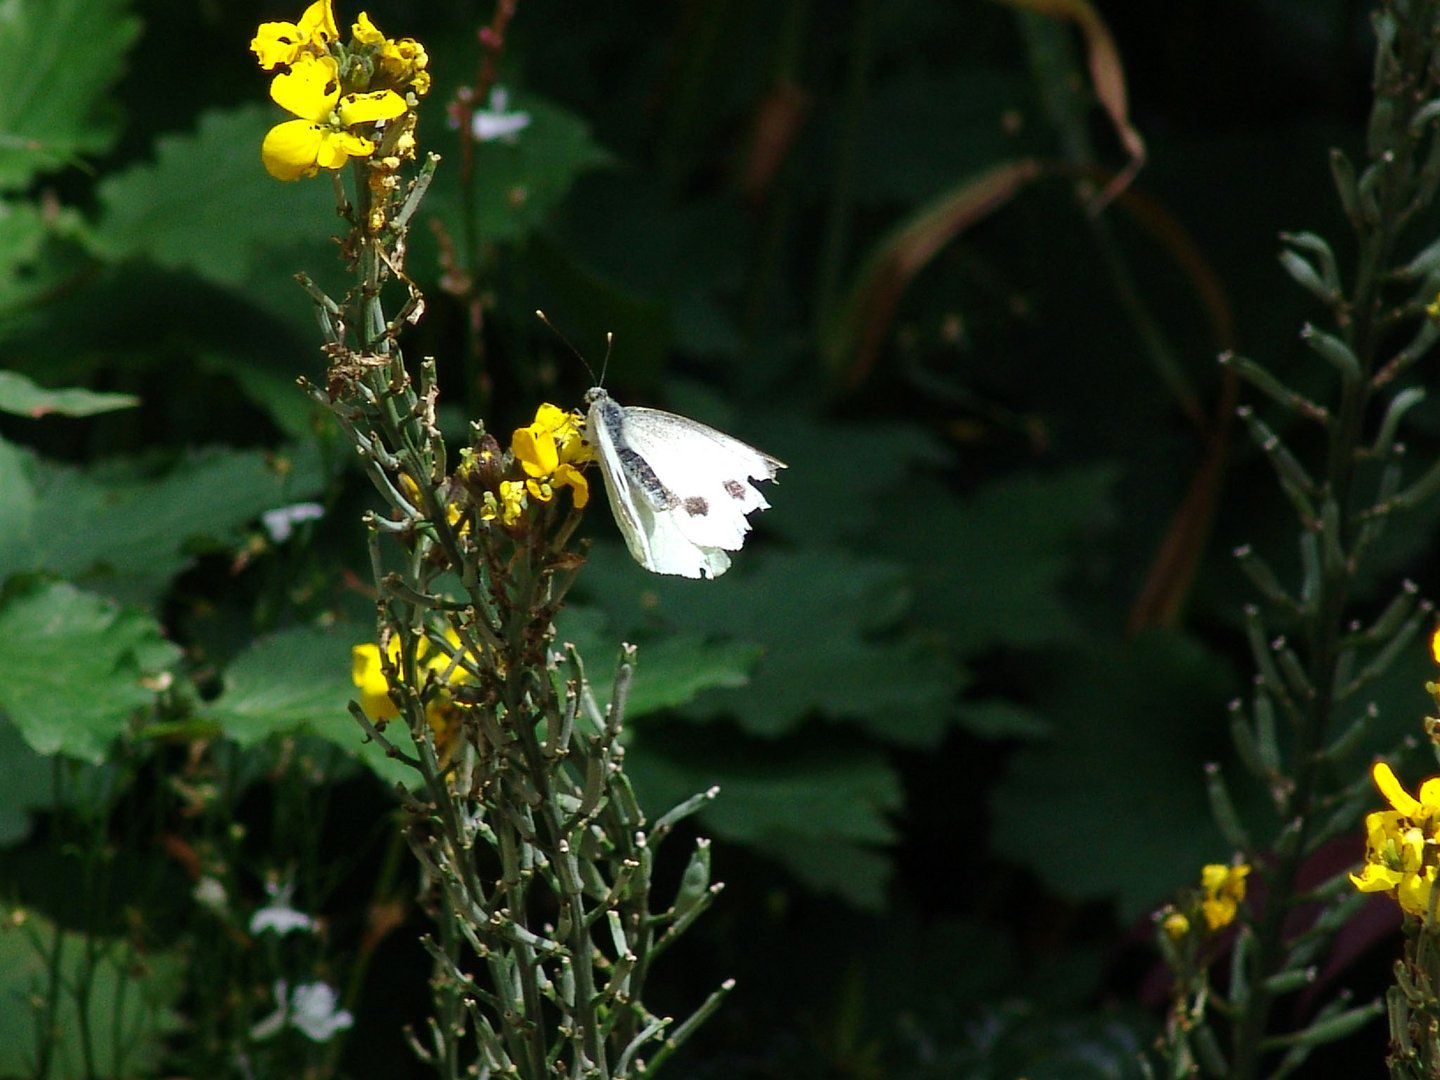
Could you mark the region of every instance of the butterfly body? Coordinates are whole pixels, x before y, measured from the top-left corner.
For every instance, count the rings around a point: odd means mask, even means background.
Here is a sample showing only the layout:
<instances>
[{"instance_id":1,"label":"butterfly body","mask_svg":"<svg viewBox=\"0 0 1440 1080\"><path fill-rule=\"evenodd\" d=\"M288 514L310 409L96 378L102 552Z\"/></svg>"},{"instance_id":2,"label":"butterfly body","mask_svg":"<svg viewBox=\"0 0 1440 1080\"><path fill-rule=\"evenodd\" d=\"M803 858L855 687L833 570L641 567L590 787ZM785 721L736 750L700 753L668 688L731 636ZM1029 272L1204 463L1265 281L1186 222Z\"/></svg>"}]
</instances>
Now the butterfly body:
<instances>
[{"instance_id":1,"label":"butterfly body","mask_svg":"<svg viewBox=\"0 0 1440 1080\"><path fill-rule=\"evenodd\" d=\"M729 551L739 550L749 529L748 514L770 505L750 480L774 480L783 462L730 436L685 417L655 409L621 406L598 386L587 393L586 440L595 447L613 513L633 558L651 572L696 578L720 576L730 565Z\"/></svg>"}]
</instances>

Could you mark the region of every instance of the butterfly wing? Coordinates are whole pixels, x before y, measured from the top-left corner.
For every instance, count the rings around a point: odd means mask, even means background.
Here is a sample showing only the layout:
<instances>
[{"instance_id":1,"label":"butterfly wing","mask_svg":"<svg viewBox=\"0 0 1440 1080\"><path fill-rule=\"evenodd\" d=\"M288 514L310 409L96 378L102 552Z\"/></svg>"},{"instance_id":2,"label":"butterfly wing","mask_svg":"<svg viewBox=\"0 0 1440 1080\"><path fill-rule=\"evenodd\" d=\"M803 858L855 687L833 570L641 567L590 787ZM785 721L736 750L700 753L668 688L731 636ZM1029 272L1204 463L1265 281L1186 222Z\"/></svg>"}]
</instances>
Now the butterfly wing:
<instances>
[{"instance_id":1,"label":"butterfly wing","mask_svg":"<svg viewBox=\"0 0 1440 1080\"><path fill-rule=\"evenodd\" d=\"M750 527L746 514L769 507L764 495L750 480L773 480L783 463L737 439L688 418L659 410L631 407L624 410L623 438L628 446L646 462L660 484L671 496L666 506L656 508L657 516L667 517L681 533L699 547L710 549L739 550Z\"/></svg>"},{"instance_id":2,"label":"butterfly wing","mask_svg":"<svg viewBox=\"0 0 1440 1080\"><path fill-rule=\"evenodd\" d=\"M614 436L614 424L607 412L618 407L609 398L592 392L592 401L587 414L585 438L596 450L612 513L632 555L646 569L654 570L648 538L632 492Z\"/></svg>"},{"instance_id":3,"label":"butterfly wing","mask_svg":"<svg viewBox=\"0 0 1440 1080\"><path fill-rule=\"evenodd\" d=\"M745 515L769 505L750 479L772 479L783 463L730 436L676 414L650 409L620 407L600 388L590 390L586 437L597 450L614 517L635 560L652 572L698 578L720 576L729 566L728 550L739 550L750 527Z\"/></svg>"}]
</instances>

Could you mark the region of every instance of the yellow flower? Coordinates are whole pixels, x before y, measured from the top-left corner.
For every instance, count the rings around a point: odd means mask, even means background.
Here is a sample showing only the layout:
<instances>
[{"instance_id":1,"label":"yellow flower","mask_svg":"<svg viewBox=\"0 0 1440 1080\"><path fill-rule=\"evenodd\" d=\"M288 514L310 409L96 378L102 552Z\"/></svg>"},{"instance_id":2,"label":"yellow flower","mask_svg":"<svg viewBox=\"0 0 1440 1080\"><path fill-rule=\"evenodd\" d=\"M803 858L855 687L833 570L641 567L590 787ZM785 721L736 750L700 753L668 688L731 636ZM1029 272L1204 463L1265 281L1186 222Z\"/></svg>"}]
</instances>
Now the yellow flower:
<instances>
[{"instance_id":1,"label":"yellow flower","mask_svg":"<svg viewBox=\"0 0 1440 1080\"><path fill-rule=\"evenodd\" d=\"M384 723L400 715L390 694L390 684L381 661L379 647L372 642L352 647L352 681L359 691L360 703L367 716L377 723ZM417 648L417 662L422 679L432 675L445 680L447 686L468 681L464 669L453 662L451 653L433 644L427 639L421 639ZM443 691L427 702L427 719L433 728L444 719L443 712L451 707L448 692ZM397 669L400 661L401 643L399 636L392 636L386 650L391 669ZM454 628L446 626L444 638L454 650L461 649L461 641Z\"/></svg>"},{"instance_id":2,"label":"yellow flower","mask_svg":"<svg viewBox=\"0 0 1440 1080\"><path fill-rule=\"evenodd\" d=\"M1399 814L1422 826L1440 819L1440 777L1431 777L1421 784L1418 799L1406 792L1387 763L1379 760L1372 768L1372 777L1379 791Z\"/></svg>"},{"instance_id":3,"label":"yellow flower","mask_svg":"<svg viewBox=\"0 0 1440 1080\"><path fill-rule=\"evenodd\" d=\"M1229 865L1221 864L1208 864L1202 868L1201 885L1204 892L1201 908L1208 927L1212 931L1216 931L1230 924L1237 916L1239 903L1244 900L1246 893L1246 879L1252 870L1248 864Z\"/></svg>"},{"instance_id":4,"label":"yellow flower","mask_svg":"<svg viewBox=\"0 0 1440 1080\"><path fill-rule=\"evenodd\" d=\"M535 420L528 426L514 431L511 450L527 475L526 487L532 497L541 502L549 502L558 487L571 487L574 508L581 509L588 503L588 481L576 466L592 459L593 451L583 440L580 416L547 403L537 409Z\"/></svg>"},{"instance_id":5,"label":"yellow flower","mask_svg":"<svg viewBox=\"0 0 1440 1080\"><path fill-rule=\"evenodd\" d=\"M1185 915L1177 911L1173 911L1164 918L1161 925L1164 931L1171 940L1177 941L1186 936L1190 931L1190 921Z\"/></svg>"},{"instance_id":6,"label":"yellow flower","mask_svg":"<svg viewBox=\"0 0 1440 1080\"><path fill-rule=\"evenodd\" d=\"M1362 892L1384 891L1398 886L1404 877L1418 872L1425 866L1426 838L1423 830L1413 826L1405 816L1396 811L1379 811L1366 815L1366 864L1360 875L1350 875L1353 884Z\"/></svg>"},{"instance_id":7,"label":"yellow flower","mask_svg":"<svg viewBox=\"0 0 1440 1080\"><path fill-rule=\"evenodd\" d=\"M502 507L502 520L505 525L514 525L526 507L525 486L520 481L507 481L500 482L499 489L500 502Z\"/></svg>"},{"instance_id":8,"label":"yellow flower","mask_svg":"<svg viewBox=\"0 0 1440 1080\"><path fill-rule=\"evenodd\" d=\"M354 43L374 55L381 84L399 90L413 90L417 97L425 96L430 86L430 76L428 72L428 54L422 44L410 38L390 40L376 27L367 14L362 12L352 26Z\"/></svg>"},{"instance_id":9,"label":"yellow flower","mask_svg":"<svg viewBox=\"0 0 1440 1080\"><path fill-rule=\"evenodd\" d=\"M1361 892L1390 894L1404 911L1428 923L1430 919L1430 903L1437 870L1437 840L1440 836L1440 777L1432 777L1421 784L1417 798L1405 790L1388 764L1378 761L1372 768L1372 779L1392 809L1373 812L1366 816L1366 860L1360 872L1350 874L1351 883Z\"/></svg>"},{"instance_id":10,"label":"yellow flower","mask_svg":"<svg viewBox=\"0 0 1440 1080\"><path fill-rule=\"evenodd\" d=\"M1396 888L1396 898L1402 909L1409 914L1428 922L1430 917L1431 906L1431 896L1436 876L1436 866L1430 864L1421 872L1404 875Z\"/></svg>"},{"instance_id":11,"label":"yellow flower","mask_svg":"<svg viewBox=\"0 0 1440 1080\"><path fill-rule=\"evenodd\" d=\"M499 483L499 496L490 491L485 491L480 511L481 519L487 521L501 520L504 525L513 526L520 517L526 506L526 483L518 480L504 480Z\"/></svg>"},{"instance_id":12,"label":"yellow flower","mask_svg":"<svg viewBox=\"0 0 1440 1080\"><path fill-rule=\"evenodd\" d=\"M374 141L351 130L356 125L397 118L408 109L403 99L391 90L341 96L337 61L329 56L301 55L287 71L276 76L271 85L271 98L300 119L283 122L270 130L262 145L262 159L268 172L279 180L292 180L315 175L319 168L340 169L351 157L362 158L375 153Z\"/></svg>"},{"instance_id":13,"label":"yellow flower","mask_svg":"<svg viewBox=\"0 0 1440 1080\"><path fill-rule=\"evenodd\" d=\"M413 90L417 97L423 97L431 86L431 77L428 71L428 54L423 45L413 39L405 38L396 40L385 40L381 48L380 57L382 70L393 84Z\"/></svg>"},{"instance_id":14,"label":"yellow flower","mask_svg":"<svg viewBox=\"0 0 1440 1080\"><path fill-rule=\"evenodd\" d=\"M324 53L330 44L338 39L338 29L335 22L330 0L318 0L306 9L298 24L284 21L261 23L250 47L256 54L262 69L271 70L278 66L291 64L306 50L318 55Z\"/></svg>"}]
</instances>

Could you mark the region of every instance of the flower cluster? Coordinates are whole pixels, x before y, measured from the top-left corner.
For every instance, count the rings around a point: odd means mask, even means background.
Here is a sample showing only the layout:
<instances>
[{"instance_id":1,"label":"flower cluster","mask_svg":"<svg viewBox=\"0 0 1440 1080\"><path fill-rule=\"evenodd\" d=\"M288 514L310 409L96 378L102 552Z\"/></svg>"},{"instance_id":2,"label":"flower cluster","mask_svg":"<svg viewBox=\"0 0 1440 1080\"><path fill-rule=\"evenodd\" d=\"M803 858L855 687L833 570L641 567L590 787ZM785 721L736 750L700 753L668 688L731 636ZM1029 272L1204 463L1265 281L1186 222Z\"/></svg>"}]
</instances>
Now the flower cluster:
<instances>
[{"instance_id":1,"label":"flower cluster","mask_svg":"<svg viewBox=\"0 0 1440 1080\"><path fill-rule=\"evenodd\" d=\"M552 502L561 489L570 487L574 508L583 509L588 503L590 489L581 468L593 458L593 451L583 438L583 416L548 403L540 405L531 424L515 430L511 442L511 454L520 467L521 475L495 479L492 485L485 482L499 467L498 448L492 441L490 447L468 452L461 471L473 479L479 479L483 489L479 495L480 519L489 522L498 521L506 527L515 526L530 504Z\"/></svg>"},{"instance_id":2,"label":"flower cluster","mask_svg":"<svg viewBox=\"0 0 1440 1080\"><path fill-rule=\"evenodd\" d=\"M451 689L470 680L454 656L462 649L460 638L453 628L447 627L443 635L450 649L435 645L427 638L421 639L417 652L417 668L422 679L434 679L437 685L426 705L426 718L444 757L457 742L461 729L460 716ZM392 686L385 670L398 671L401 651L400 637L391 637L386 648L387 663L382 662L380 648L371 642L352 648L352 681L360 692L360 704L367 716L380 728L400 714L391 694Z\"/></svg>"},{"instance_id":3,"label":"flower cluster","mask_svg":"<svg viewBox=\"0 0 1440 1080\"><path fill-rule=\"evenodd\" d=\"M1372 777L1378 789L1393 809L1373 812L1366 816L1366 850L1365 863L1360 873L1350 875L1351 883L1362 892L1383 892L1395 899L1405 913L1420 919L1428 926L1434 923L1432 893L1437 871L1437 842L1440 838L1440 776L1423 781L1417 799L1405 790L1388 764L1382 761L1372 767Z\"/></svg>"},{"instance_id":4,"label":"flower cluster","mask_svg":"<svg viewBox=\"0 0 1440 1080\"><path fill-rule=\"evenodd\" d=\"M583 437L583 417L577 413L567 412L551 404L541 404L531 425L516 430L512 437L512 452L526 473L525 487L530 497L540 502L549 502L560 487L571 487L575 508L583 508L588 501L588 483L578 466L592 460L593 453Z\"/></svg>"},{"instance_id":5,"label":"flower cluster","mask_svg":"<svg viewBox=\"0 0 1440 1080\"><path fill-rule=\"evenodd\" d=\"M1236 918L1247 891L1247 879L1252 869L1247 863L1232 864L1208 864L1202 867L1200 889L1188 891L1182 908L1170 907L1163 915L1161 926L1170 938L1177 941L1189 934L1196 920L1202 921L1209 932L1213 934L1229 926Z\"/></svg>"},{"instance_id":6,"label":"flower cluster","mask_svg":"<svg viewBox=\"0 0 1440 1080\"><path fill-rule=\"evenodd\" d=\"M1203 894L1201 909L1208 928L1213 932L1224 928L1234 921L1241 903L1246 895L1246 880L1252 868L1244 863L1235 865L1207 864L1202 868L1201 883Z\"/></svg>"},{"instance_id":7,"label":"flower cluster","mask_svg":"<svg viewBox=\"0 0 1440 1080\"><path fill-rule=\"evenodd\" d=\"M1440 861L1440 775L1421 782L1417 798L1406 791L1388 764L1382 761L1372 766L1372 780L1392 809L1369 813L1365 820L1366 842L1365 862L1359 874L1350 874L1351 883L1362 893L1386 893L1397 901L1402 910L1428 926L1435 925L1434 886ZM1440 628L1431 637L1432 658L1440 664ZM1440 686L1430 681L1425 686L1440 706ZM1440 723L1433 719L1426 723L1433 733Z\"/></svg>"},{"instance_id":8,"label":"flower cluster","mask_svg":"<svg viewBox=\"0 0 1440 1080\"><path fill-rule=\"evenodd\" d=\"M262 144L262 160L268 172L279 180L292 180L315 175L320 168L338 170L352 159L370 159L380 152L371 186L388 186L384 179L398 168L401 160L414 157L414 107L429 88L428 57L423 46L410 39L387 39L362 12L353 26L350 43L341 43L330 0L318 0L307 8L298 23L272 22L262 23L250 45L263 69L285 68L272 79L271 98L297 118L272 127ZM377 149L376 138L384 132L382 143Z\"/></svg>"}]
</instances>

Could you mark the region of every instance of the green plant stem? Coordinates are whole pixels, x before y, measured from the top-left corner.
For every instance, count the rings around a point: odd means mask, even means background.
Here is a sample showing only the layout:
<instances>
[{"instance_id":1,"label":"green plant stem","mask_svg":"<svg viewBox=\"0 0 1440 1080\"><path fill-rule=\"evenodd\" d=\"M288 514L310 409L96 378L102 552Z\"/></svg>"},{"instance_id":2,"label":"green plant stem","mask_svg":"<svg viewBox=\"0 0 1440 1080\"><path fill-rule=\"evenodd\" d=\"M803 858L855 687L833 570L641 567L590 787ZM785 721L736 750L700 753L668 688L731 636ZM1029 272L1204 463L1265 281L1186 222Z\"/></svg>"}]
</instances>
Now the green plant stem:
<instances>
[{"instance_id":1,"label":"green plant stem","mask_svg":"<svg viewBox=\"0 0 1440 1080\"><path fill-rule=\"evenodd\" d=\"M309 388L313 397L329 405L390 510L369 515L369 550L377 590L380 663L415 751L401 750L357 706L351 707L365 733L419 774L407 807L414 817L405 837L422 870L438 931L425 941L432 960L432 1019L422 1055L447 1080L479 1073L530 1080L554 1076L607 1080L615 1063L662 1039L668 1024L644 1010L639 995L658 921L649 912L651 856L638 832L645 823L620 766L624 688L619 677L610 710L601 716L573 650L564 694L550 655L556 611L580 564L569 545L580 515L537 500L519 522L484 522L471 485L498 462L450 476L435 413L437 394L433 361L422 363L413 379L396 340L402 318L386 321L381 293L400 270L387 261L386 242L356 226L350 235L358 283L341 306L310 285L327 331L332 362L325 389ZM368 221L368 193L360 191L351 224ZM666 941L683 929L685 917L668 919ZM485 965L488 984L469 974L470 965ZM687 918L703 907L708 895L686 905ZM454 711L432 719L435 704Z\"/></svg>"},{"instance_id":2,"label":"green plant stem","mask_svg":"<svg viewBox=\"0 0 1440 1080\"><path fill-rule=\"evenodd\" d=\"M1376 85L1376 111L1394 106L1400 133L1381 154L1372 153L1372 168L1381 167L1374 220L1358 222L1358 261L1354 287L1341 320L1342 338L1359 362L1359 372L1341 377L1340 398L1330 426L1322 497L1336 508L1330 522L1339 534L1330 540L1344 553L1352 553L1360 521L1355 490L1356 464L1365 446L1364 423L1373 395L1372 377L1379 353L1378 317L1384 301L1381 286L1412 199L1415 138L1403 131L1410 110L1425 99L1418 86L1425 81L1431 45L1429 35L1437 7L1433 0L1424 0L1400 15L1398 86ZM1314 694L1302 704L1302 721L1295 727L1294 790L1287 802L1287 818L1300 833L1267 875L1272 887L1251 949L1251 996L1235 1028L1233 1080L1250 1080L1260 1074L1265 1037L1274 1002L1265 980L1284 968L1288 946L1283 935L1284 922L1297 901L1295 883L1302 864L1311 853L1310 835L1322 824L1317 813L1327 761L1322 751L1336 715L1336 676L1348 602L1356 568L1349 557L1323 561L1319 592L1309 617L1301 621L1308 657L1306 673ZM1323 520L1309 524L1310 529L1325 528Z\"/></svg>"}]
</instances>

